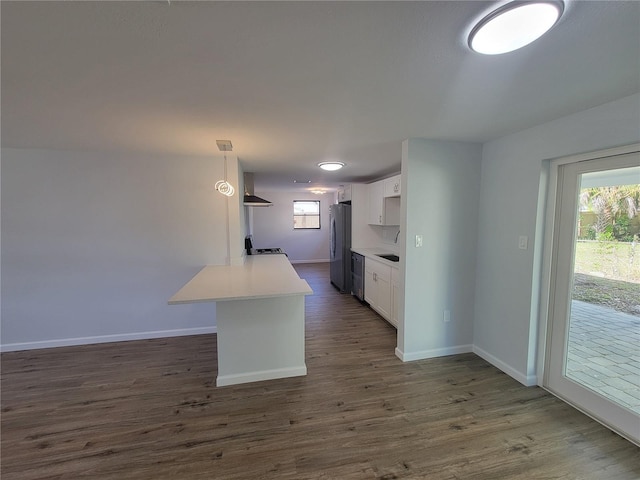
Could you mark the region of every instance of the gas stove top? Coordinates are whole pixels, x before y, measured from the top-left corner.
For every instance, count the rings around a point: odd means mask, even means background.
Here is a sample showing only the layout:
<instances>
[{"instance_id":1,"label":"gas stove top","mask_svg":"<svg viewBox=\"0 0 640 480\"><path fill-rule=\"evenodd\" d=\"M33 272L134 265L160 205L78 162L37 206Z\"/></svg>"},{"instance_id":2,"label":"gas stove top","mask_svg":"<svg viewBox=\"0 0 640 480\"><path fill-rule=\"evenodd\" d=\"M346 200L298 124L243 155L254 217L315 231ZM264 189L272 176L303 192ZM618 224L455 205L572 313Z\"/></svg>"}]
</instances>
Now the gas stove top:
<instances>
[{"instance_id":1,"label":"gas stove top","mask_svg":"<svg viewBox=\"0 0 640 480\"><path fill-rule=\"evenodd\" d=\"M268 255L271 253L284 253L284 251L280 248L256 248L256 254L259 255Z\"/></svg>"},{"instance_id":2,"label":"gas stove top","mask_svg":"<svg viewBox=\"0 0 640 480\"><path fill-rule=\"evenodd\" d=\"M248 251L248 255L263 255L278 254L282 254L286 255L282 248L263 248L261 249L252 249Z\"/></svg>"},{"instance_id":3,"label":"gas stove top","mask_svg":"<svg viewBox=\"0 0 640 480\"><path fill-rule=\"evenodd\" d=\"M252 243L252 238L250 235L245 238L245 247L248 255L282 254L286 255L282 248L266 248L254 249Z\"/></svg>"}]
</instances>

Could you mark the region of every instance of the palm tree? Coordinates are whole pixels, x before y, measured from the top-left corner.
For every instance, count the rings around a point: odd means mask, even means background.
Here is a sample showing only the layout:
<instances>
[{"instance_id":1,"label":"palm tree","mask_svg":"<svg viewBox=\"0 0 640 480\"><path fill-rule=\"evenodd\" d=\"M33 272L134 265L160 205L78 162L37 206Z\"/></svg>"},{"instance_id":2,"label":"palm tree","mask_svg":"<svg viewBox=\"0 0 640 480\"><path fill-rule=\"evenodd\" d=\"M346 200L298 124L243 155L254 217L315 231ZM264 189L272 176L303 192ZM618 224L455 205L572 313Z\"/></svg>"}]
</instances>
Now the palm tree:
<instances>
[{"instance_id":1,"label":"palm tree","mask_svg":"<svg viewBox=\"0 0 640 480\"><path fill-rule=\"evenodd\" d=\"M608 226L613 226L623 215L631 220L640 210L640 185L634 185L612 186L607 187L587 188L582 190L579 198L581 207L593 211L596 215L596 222L593 226L595 230L597 239L604 234Z\"/></svg>"}]
</instances>

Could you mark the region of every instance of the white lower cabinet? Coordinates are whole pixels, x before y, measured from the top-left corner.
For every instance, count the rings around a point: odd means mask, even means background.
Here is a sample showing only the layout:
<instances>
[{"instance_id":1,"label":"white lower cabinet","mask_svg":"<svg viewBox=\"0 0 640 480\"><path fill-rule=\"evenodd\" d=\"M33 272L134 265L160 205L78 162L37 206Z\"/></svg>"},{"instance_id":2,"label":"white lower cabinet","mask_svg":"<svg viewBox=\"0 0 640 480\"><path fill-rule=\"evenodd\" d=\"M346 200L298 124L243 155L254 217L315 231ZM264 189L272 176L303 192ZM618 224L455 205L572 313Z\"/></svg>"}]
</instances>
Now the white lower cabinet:
<instances>
[{"instance_id":1,"label":"white lower cabinet","mask_svg":"<svg viewBox=\"0 0 640 480\"><path fill-rule=\"evenodd\" d=\"M399 309L399 305L400 301L399 294L400 290L399 273L399 269L391 267L391 289L392 293L391 306L391 318L390 323L398 329Z\"/></svg>"},{"instance_id":2,"label":"white lower cabinet","mask_svg":"<svg viewBox=\"0 0 640 480\"><path fill-rule=\"evenodd\" d=\"M365 260L365 301L384 318L397 328L397 319L394 323L393 306L392 271L396 269L367 257Z\"/></svg>"}]
</instances>

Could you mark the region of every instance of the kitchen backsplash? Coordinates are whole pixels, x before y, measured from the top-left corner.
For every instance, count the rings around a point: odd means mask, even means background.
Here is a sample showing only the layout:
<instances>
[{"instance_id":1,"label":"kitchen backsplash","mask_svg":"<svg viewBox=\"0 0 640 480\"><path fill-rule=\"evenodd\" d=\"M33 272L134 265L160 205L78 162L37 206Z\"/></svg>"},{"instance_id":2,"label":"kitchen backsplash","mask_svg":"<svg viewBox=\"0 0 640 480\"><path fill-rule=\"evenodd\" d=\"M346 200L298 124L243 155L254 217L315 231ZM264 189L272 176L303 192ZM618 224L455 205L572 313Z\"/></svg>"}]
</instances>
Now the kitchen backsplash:
<instances>
[{"instance_id":1,"label":"kitchen backsplash","mask_svg":"<svg viewBox=\"0 0 640 480\"><path fill-rule=\"evenodd\" d=\"M382 243L388 245L400 246L396 241L397 238L400 242L401 233L398 237L399 229L397 226L382 226Z\"/></svg>"}]
</instances>

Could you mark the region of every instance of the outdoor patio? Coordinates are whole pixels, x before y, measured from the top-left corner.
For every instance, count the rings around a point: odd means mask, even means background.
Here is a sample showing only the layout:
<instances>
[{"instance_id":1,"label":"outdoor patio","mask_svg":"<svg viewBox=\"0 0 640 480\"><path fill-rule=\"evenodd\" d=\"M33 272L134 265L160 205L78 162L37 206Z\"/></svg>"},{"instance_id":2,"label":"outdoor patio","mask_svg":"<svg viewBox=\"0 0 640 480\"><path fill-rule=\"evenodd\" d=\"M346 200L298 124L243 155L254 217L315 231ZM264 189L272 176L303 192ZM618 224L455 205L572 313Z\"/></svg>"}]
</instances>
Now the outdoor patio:
<instances>
[{"instance_id":1,"label":"outdoor patio","mask_svg":"<svg viewBox=\"0 0 640 480\"><path fill-rule=\"evenodd\" d=\"M574 300L572 304L572 315L569 335L570 339L566 375L593 390L640 414L640 317L615 311L609 308Z\"/></svg>"}]
</instances>

